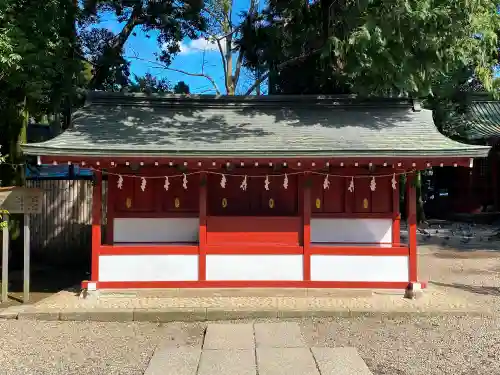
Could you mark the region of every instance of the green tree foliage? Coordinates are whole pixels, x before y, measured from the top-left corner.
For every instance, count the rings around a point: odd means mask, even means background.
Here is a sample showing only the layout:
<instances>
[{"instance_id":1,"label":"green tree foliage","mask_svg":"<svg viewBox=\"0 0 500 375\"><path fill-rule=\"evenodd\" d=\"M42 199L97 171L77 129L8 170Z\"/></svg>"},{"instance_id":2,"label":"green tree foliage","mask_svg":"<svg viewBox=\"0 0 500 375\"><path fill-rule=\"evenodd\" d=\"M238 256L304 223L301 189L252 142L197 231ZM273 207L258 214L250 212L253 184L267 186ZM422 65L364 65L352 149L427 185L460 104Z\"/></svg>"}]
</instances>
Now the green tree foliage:
<instances>
[{"instance_id":1,"label":"green tree foliage","mask_svg":"<svg viewBox=\"0 0 500 375\"><path fill-rule=\"evenodd\" d=\"M77 49L75 23L77 8L73 0L47 0L42 2L33 0L0 0L0 135L0 143L9 163L18 163L22 161L19 150L19 144L26 141L26 130L29 116L37 116L42 113L50 115L54 122L60 122L60 113L70 107L75 94L74 87L82 67L81 62L73 56ZM4 184L15 182L19 175L10 171L5 165L0 171Z\"/></svg>"},{"instance_id":2,"label":"green tree foliage","mask_svg":"<svg viewBox=\"0 0 500 375\"><path fill-rule=\"evenodd\" d=\"M176 94L190 94L190 89L188 85L183 81L180 81L174 86L173 91Z\"/></svg>"},{"instance_id":3,"label":"green tree foliage","mask_svg":"<svg viewBox=\"0 0 500 375\"><path fill-rule=\"evenodd\" d=\"M148 94L159 93L169 93L171 92L168 80L164 78L158 79L150 73L147 73L142 77L134 75L135 82L130 85L129 90L131 92L140 92Z\"/></svg>"},{"instance_id":4,"label":"green tree foliage","mask_svg":"<svg viewBox=\"0 0 500 375\"><path fill-rule=\"evenodd\" d=\"M169 81L165 78L157 78L150 73L146 73L144 76L140 76L134 75L134 79L131 83L126 89L130 92L136 93L155 94L169 94L173 93L178 94L189 94L189 86L183 81L178 82L172 89Z\"/></svg>"},{"instance_id":5,"label":"green tree foliage","mask_svg":"<svg viewBox=\"0 0 500 375\"><path fill-rule=\"evenodd\" d=\"M84 0L84 7L87 17L83 23L89 23L97 21L99 12L104 11L111 11L115 13L119 21L124 23L122 30L111 39L106 39L97 61L94 66L94 72L90 87L96 89L103 89L110 77L117 68L123 68L123 52L125 44L136 28L140 27L145 31L159 31L158 44L163 47L158 55L158 59L165 64L170 64L172 55L180 51L179 42L185 37L196 39L199 30L204 28L204 19L199 15L203 5L203 0L164 0L160 1L140 0Z\"/></svg>"},{"instance_id":6,"label":"green tree foliage","mask_svg":"<svg viewBox=\"0 0 500 375\"><path fill-rule=\"evenodd\" d=\"M102 61L107 60L106 54L110 53L109 47L117 36L108 29L102 28L83 29L79 34L79 38L82 51L85 58L92 66L90 82L92 79L93 75L97 73L97 68ZM119 91L131 84L130 77L130 63L121 54L117 54L114 58L110 59L105 74L104 73L98 78L99 84L94 84L95 88L107 91Z\"/></svg>"},{"instance_id":7,"label":"green tree foliage","mask_svg":"<svg viewBox=\"0 0 500 375\"><path fill-rule=\"evenodd\" d=\"M473 69L475 76L488 91L492 88L492 69L498 57L497 34L499 18L496 0L330 0L314 1L292 0L273 0L260 18L248 20L244 26L244 35L238 42L239 47L245 51L245 65L251 68L268 69L263 79L270 77L270 92L299 93L335 93L354 92L364 94L395 94L428 95L433 93L435 83L467 67ZM298 77L296 72L299 67L301 73Z\"/></svg>"}]
</instances>

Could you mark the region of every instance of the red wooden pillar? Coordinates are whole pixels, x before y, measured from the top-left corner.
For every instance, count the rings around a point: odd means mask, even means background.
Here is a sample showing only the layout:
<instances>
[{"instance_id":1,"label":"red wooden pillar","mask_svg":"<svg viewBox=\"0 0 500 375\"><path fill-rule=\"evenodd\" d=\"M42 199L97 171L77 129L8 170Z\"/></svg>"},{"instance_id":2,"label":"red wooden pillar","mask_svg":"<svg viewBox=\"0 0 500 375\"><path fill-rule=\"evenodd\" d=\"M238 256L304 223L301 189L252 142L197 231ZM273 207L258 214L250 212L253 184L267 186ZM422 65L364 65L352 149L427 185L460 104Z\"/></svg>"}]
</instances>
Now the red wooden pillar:
<instances>
[{"instance_id":1,"label":"red wooden pillar","mask_svg":"<svg viewBox=\"0 0 500 375\"><path fill-rule=\"evenodd\" d=\"M207 177L205 172L200 173L199 207L199 243L198 266L198 281L206 281L206 257L207 235Z\"/></svg>"},{"instance_id":2,"label":"red wooden pillar","mask_svg":"<svg viewBox=\"0 0 500 375\"><path fill-rule=\"evenodd\" d=\"M99 281L99 254L102 240L101 235L102 204L102 171L94 171L95 176L93 189L92 208L92 238L91 275L91 280L95 282Z\"/></svg>"},{"instance_id":3,"label":"red wooden pillar","mask_svg":"<svg viewBox=\"0 0 500 375\"><path fill-rule=\"evenodd\" d=\"M114 201L117 194L116 189L116 184L117 180L114 175L108 175L107 188L107 193L106 226L106 245L112 245L114 241L114 226L115 206Z\"/></svg>"},{"instance_id":4,"label":"red wooden pillar","mask_svg":"<svg viewBox=\"0 0 500 375\"><path fill-rule=\"evenodd\" d=\"M392 235L392 246L399 246L401 241L400 240L400 223L401 219L400 208L400 193L399 180L396 185L396 189L392 190L393 194L392 205L393 216ZM391 184L392 186L392 181Z\"/></svg>"},{"instance_id":5,"label":"red wooden pillar","mask_svg":"<svg viewBox=\"0 0 500 375\"><path fill-rule=\"evenodd\" d=\"M497 211L500 209L499 204L499 192L498 187L499 189L498 177L499 179L498 168L499 164L498 163L497 150L493 149L490 155L491 155L491 172L493 195L493 200L494 210Z\"/></svg>"},{"instance_id":6,"label":"red wooden pillar","mask_svg":"<svg viewBox=\"0 0 500 375\"><path fill-rule=\"evenodd\" d=\"M311 237L311 229L310 225L311 219L311 189L310 185L312 181L309 173L306 173L301 184L302 188L303 198L303 262L303 281L311 281L311 255L310 251Z\"/></svg>"},{"instance_id":7,"label":"red wooden pillar","mask_svg":"<svg viewBox=\"0 0 500 375\"><path fill-rule=\"evenodd\" d=\"M416 176L414 172L407 175L407 179L406 188L407 192L406 196L407 200L406 204L407 208L408 239L409 253L409 282L417 282L418 277L417 264L417 205L416 188L415 184L416 180Z\"/></svg>"}]
</instances>

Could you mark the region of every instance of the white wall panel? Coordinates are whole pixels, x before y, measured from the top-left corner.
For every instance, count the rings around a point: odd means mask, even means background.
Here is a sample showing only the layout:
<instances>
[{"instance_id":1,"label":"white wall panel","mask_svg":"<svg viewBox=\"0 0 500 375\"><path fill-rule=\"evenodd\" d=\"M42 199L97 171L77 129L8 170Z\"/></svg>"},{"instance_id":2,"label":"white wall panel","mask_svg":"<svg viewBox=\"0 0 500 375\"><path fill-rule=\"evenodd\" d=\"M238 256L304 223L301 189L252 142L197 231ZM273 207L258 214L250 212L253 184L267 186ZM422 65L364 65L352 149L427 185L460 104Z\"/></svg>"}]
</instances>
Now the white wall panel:
<instances>
[{"instance_id":1,"label":"white wall panel","mask_svg":"<svg viewBox=\"0 0 500 375\"><path fill-rule=\"evenodd\" d=\"M198 255L115 255L111 256L99 256L99 281L194 281L198 280Z\"/></svg>"},{"instance_id":2,"label":"white wall panel","mask_svg":"<svg viewBox=\"0 0 500 375\"><path fill-rule=\"evenodd\" d=\"M115 243L126 242L148 243L153 242L198 242L199 222L199 218L114 218L114 224L113 239Z\"/></svg>"},{"instance_id":3,"label":"white wall panel","mask_svg":"<svg viewBox=\"0 0 500 375\"><path fill-rule=\"evenodd\" d=\"M285 280L289 281L296 280L303 280L303 270L302 255L207 255L206 266L206 276L207 280Z\"/></svg>"},{"instance_id":4,"label":"white wall panel","mask_svg":"<svg viewBox=\"0 0 500 375\"><path fill-rule=\"evenodd\" d=\"M404 256L348 256L326 255L311 255L311 280L316 281L358 281L381 282L407 282L409 269L408 257Z\"/></svg>"},{"instance_id":5,"label":"white wall panel","mask_svg":"<svg viewBox=\"0 0 500 375\"><path fill-rule=\"evenodd\" d=\"M311 218L311 242L315 243L330 242L336 242L379 243L383 242L392 243L392 219L354 219L332 218Z\"/></svg>"}]
</instances>

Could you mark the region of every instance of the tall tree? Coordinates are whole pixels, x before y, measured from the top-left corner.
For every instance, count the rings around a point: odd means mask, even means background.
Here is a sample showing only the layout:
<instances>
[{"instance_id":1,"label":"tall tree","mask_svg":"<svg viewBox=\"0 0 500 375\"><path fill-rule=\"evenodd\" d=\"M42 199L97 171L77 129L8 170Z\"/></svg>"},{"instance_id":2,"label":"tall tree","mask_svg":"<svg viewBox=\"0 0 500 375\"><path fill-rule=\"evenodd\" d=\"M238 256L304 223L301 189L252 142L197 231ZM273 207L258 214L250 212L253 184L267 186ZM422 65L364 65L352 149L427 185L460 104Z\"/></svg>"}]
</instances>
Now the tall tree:
<instances>
[{"instance_id":1,"label":"tall tree","mask_svg":"<svg viewBox=\"0 0 500 375\"><path fill-rule=\"evenodd\" d=\"M73 56L76 49L76 33L75 29L76 5L72 0L49 0L42 2L31 0L0 0L0 75L2 82L0 89L0 143L9 163L19 164L22 160L18 145L26 141L26 130L29 116L45 113L56 123L60 121L60 113L73 94L74 80L81 70L81 62ZM2 171L3 183L12 183L21 176L4 167Z\"/></svg>"},{"instance_id":2,"label":"tall tree","mask_svg":"<svg viewBox=\"0 0 500 375\"><path fill-rule=\"evenodd\" d=\"M272 90L289 93L310 92L315 93L355 92L368 95L373 94L404 93L414 95L427 95L433 92L433 84L446 75L453 74L464 67L471 67L486 89L491 89L493 76L492 71L497 55L497 30L499 19L496 0L396 0L389 2L381 0L364 0L360 1L342 0L305 1L301 0L272 0L261 16L250 22L238 44L245 52L245 65L251 67L265 67L267 71L262 78L272 77ZM299 76L295 73L299 67L301 72Z\"/></svg>"},{"instance_id":3,"label":"tall tree","mask_svg":"<svg viewBox=\"0 0 500 375\"><path fill-rule=\"evenodd\" d=\"M158 43L164 47L158 57L159 61L170 65L172 55L179 52L179 42L185 37L195 38L199 29L204 29L204 20L199 13L203 5L203 0L164 0L160 1L138 0L84 0L84 7L88 17L86 22L98 20L98 12L103 11L112 11L124 25L120 32L107 41L104 49L95 65L94 73L91 84L92 88L101 89L110 75L109 71L123 64L119 63L122 58L125 44L136 28L141 26L144 31L159 30Z\"/></svg>"}]
</instances>

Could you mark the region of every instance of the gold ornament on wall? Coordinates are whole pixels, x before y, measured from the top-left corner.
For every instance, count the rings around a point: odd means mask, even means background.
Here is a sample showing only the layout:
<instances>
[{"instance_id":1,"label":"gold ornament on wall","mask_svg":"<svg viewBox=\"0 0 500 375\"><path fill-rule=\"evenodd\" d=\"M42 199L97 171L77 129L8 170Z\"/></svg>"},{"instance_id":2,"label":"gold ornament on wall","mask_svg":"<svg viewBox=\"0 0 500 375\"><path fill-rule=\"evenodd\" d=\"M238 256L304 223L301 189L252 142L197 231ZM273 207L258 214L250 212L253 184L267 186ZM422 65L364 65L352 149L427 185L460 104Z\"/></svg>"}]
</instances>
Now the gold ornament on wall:
<instances>
[{"instance_id":1,"label":"gold ornament on wall","mask_svg":"<svg viewBox=\"0 0 500 375\"><path fill-rule=\"evenodd\" d=\"M321 207L321 201L318 197L315 202L315 205L317 209L320 209Z\"/></svg>"},{"instance_id":2,"label":"gold ornament on wall","mask_svg":"<svg viewBox=\"0 0 500 375\"><path fill-rule=\"evenodd\" d=\"M175 198L174 203L175 208L179 208L180 206L180 202L179 198Z\"/></svg>"},{"instance_id":3,"label":"gold ornament on wall","mask_svg":"<svg viewBox=\"0 0 500 375\"><path fill-rule=\"evenodd\" d=\"M274 208L275 204L274 199L270 198L269 201L269 206L271 209Z\"/></svg>"},{"instance_id":4,"label":"gold ornament on wall","mask_svg":"<svg viewBox=\"0 0 500 375\"><path fill-rule=\"evenodd\" d=\"M223 198L222 201L222 207L225 208L227 207L228 203L227 199L225 198Z\"/></svg>"},{"instance_id":5,"label":"gold ornament on wall","mask_svg":"<svg viewBox=\"0 0 500 375\"><path fill-rule=\"evenodd\" d=\"M131 198L127 198L126 201L126 205L127 209L130 209L132 205L132 201Z\"/></svg>"},{"instance_id":6,"label":"gold ornament on wall","mask_svg":"<svg viewBox=\"0 0 500 375\"><path fill-rule=\"evenodd\" d=\"M364 209L368 209L368 205L369 203L367 198L366 197L363 201L363 207Z\"/></svg>"}]
</instances>

